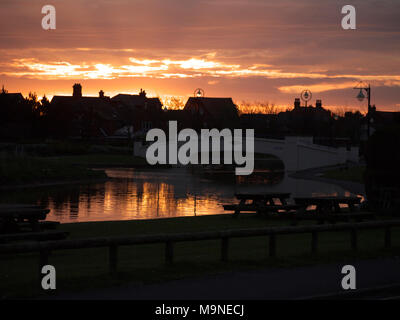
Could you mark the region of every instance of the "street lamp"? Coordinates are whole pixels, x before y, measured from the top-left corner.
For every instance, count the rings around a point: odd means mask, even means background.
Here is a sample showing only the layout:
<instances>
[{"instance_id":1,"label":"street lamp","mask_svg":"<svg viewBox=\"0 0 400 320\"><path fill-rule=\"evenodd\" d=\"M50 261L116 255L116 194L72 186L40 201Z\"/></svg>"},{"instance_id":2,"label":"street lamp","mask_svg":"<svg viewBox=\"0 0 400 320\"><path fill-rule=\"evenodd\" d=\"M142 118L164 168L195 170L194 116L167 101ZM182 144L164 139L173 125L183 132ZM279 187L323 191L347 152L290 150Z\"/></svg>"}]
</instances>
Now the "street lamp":
<instances>
[{"instance_id":1,"label":"street lamp","mask_svg":"<svg viewBox=\"0 0 400 320\"><path fill-rule=\"evenodd\" d=\"M356 98L361 102L365 99L364 90L367 94L368 102L367 123L367 137L369 138L370 134L370 130L371 110L371 106L370 102L371 94L371 88L369 83L368 86L361 81L357 86L352 89L355 89L360 90L359 93Z\"/></svg>"}]
</instances>

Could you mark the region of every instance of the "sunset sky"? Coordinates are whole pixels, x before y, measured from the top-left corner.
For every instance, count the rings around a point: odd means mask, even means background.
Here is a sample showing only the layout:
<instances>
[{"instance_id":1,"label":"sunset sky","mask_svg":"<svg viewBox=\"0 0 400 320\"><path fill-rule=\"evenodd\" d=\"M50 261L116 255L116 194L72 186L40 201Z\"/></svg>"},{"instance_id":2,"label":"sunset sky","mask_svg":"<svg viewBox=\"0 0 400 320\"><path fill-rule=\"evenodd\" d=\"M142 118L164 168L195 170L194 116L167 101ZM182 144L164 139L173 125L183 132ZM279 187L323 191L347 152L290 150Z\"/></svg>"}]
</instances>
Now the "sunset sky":
<instances>
[{"instance_id":1,"label":"sunset sky","mask_svg":"<svg viewBox=\"0 0 400 320\"><path fill-rule=\"evenodd\" d=\"M84 95L96 95L101 88L109 97L119 93L137 93L142 87L151 96L178 96L186 99L200 86L208 97L231 97L236 101L266 101L281 106L291 106L302 90L308 88L313 92L313 100L322 98L324 106L366 110L366 102L360 103L355 98L358 92L352 89L360 79L372 84L372 103L382 110L400 110L400 1L396 0L289 0L61 0L0 0L0 83L10 92L21 92L26 96L30 90L40 95L71 94L74 82L82 83ZM353 4L357 10L357 30L342 30L341 25L341 7L347 4ZM54 5L57 11L57 29L45 31L41 26L41 7L48 4Z\"/></svg>"}]
</instances>

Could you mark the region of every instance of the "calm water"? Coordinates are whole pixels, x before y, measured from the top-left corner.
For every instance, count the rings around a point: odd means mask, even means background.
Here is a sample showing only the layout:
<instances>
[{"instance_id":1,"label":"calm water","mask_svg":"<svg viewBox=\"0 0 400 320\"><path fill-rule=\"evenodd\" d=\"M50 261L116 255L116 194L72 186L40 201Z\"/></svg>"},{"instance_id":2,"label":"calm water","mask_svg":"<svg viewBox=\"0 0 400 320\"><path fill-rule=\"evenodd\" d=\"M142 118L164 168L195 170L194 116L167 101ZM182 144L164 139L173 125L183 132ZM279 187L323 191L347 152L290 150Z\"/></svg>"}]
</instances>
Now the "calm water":
<instances>
[{"instance_id":1,"label":"calm water","mask_svg":"<svg viewBox=\"0 0 400 320\"><path fill-rule=\"evenodd\" d=\"M273 173L266 171L253 174L252 178L238 178L229 173L210 174L193 172L182 168L147 170L125 169L107 169L106 173L112 180L101 183L61 186L2 192L0 202L25 202L45 204L51 209L48 220L67 222L100 221L111 220L146 219L214 214L224 213L221 204L236 203L234 196L235 192L291 192L293 196L330 195L351 195L348 191L334 185L314 181L293 179L288 177L283 173Z\"/></svg>"}]
</instances>

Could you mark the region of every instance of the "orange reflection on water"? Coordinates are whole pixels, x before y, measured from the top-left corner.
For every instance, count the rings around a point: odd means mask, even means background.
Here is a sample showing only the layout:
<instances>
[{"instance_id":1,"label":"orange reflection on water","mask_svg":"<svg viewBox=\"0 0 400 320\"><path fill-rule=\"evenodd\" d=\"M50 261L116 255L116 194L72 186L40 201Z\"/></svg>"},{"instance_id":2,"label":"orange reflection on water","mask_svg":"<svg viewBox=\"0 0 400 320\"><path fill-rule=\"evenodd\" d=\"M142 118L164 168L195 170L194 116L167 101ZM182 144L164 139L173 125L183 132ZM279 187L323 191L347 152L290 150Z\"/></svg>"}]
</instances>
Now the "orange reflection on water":
<instances>
[{"instance_id":1,"label":"orange reflection on water","mask_svg":"<svg viewBox=\"0 0 400 320\"><path fill-rule=\"evenodd\" d=\"M65 198L49 197L47 204L51 212L48 217L49 220L55 220L63 222L142 219L160 218L182 216L191 216L199 214L219 214L224 213L221 204L221 193L216 197L214 193L210 195L206 192L201 194L195 194L196 189L183 178L173 182L163 181L163 177L158 178L151 175L146 177L146 182L138 175L121 177L117 175L113 180L104 183L79 187L79 190L72 194L68 194ZM231 202L233 193L228 192L232 195L227 196L226 202ZM113 176L113 170L110 170L109 175Z\"/></svg>"},{"instance_id":2,"label":"orange reflection on water","mask_svg":"<svg viewBox=\"0 0 400 320\"><path fill-rule=\"evenodd\" d=\"M352 195L339 187L310 180L294 180L282 175L272 176L268 173L264 173L259 177L252 177L248 182L223 175L195 174L187 170L177 168L173 169L155 170L113 169L105 170L111 179L107 182L50 188L41 192L39 203L48 206L51 211L48 216L48 220L64 222L103 221L141 219L152 219L172 217L220 214L225 213L221 205L238 203L234 193L292 192L292 197L301 196L320 196L327 195L334 196L338 195L347 196Z\"/></svg>"}]
</instances>

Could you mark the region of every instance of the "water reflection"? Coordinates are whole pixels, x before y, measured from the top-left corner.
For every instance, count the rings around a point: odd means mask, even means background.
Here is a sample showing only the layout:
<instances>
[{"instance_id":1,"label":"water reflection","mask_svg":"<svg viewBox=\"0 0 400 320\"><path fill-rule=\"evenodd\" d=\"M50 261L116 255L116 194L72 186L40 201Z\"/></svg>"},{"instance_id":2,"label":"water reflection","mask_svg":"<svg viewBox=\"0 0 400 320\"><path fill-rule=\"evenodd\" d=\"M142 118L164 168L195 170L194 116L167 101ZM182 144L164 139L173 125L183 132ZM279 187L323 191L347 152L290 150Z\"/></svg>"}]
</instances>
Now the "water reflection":
<instances>
[{"instance_id":1,"label":"water reflection","mask_svg":"<svg viewBox=\"0 0 400 320\"><path fill-rule=\"evenodd\" d=\"M289 178L282 172L260 171L249 178L235 176L228 172L220 172L216 174L209 172L195 172L185 169L173 168L175 169L146 170L124 169L110 169L106 171L111 180L101 183L50 187L37 189L4 192L0 197L0 202L36 202L47 206L52 210L47 219L63 222L73 222L161 218L169 217L203 215L224 213L221 205L227 203L237 203L233 195L238 192L291 192L293 196L328 195L351 195L348 191L337 186L315 181L301 180Z\"/></svg>"}]
</instances>

